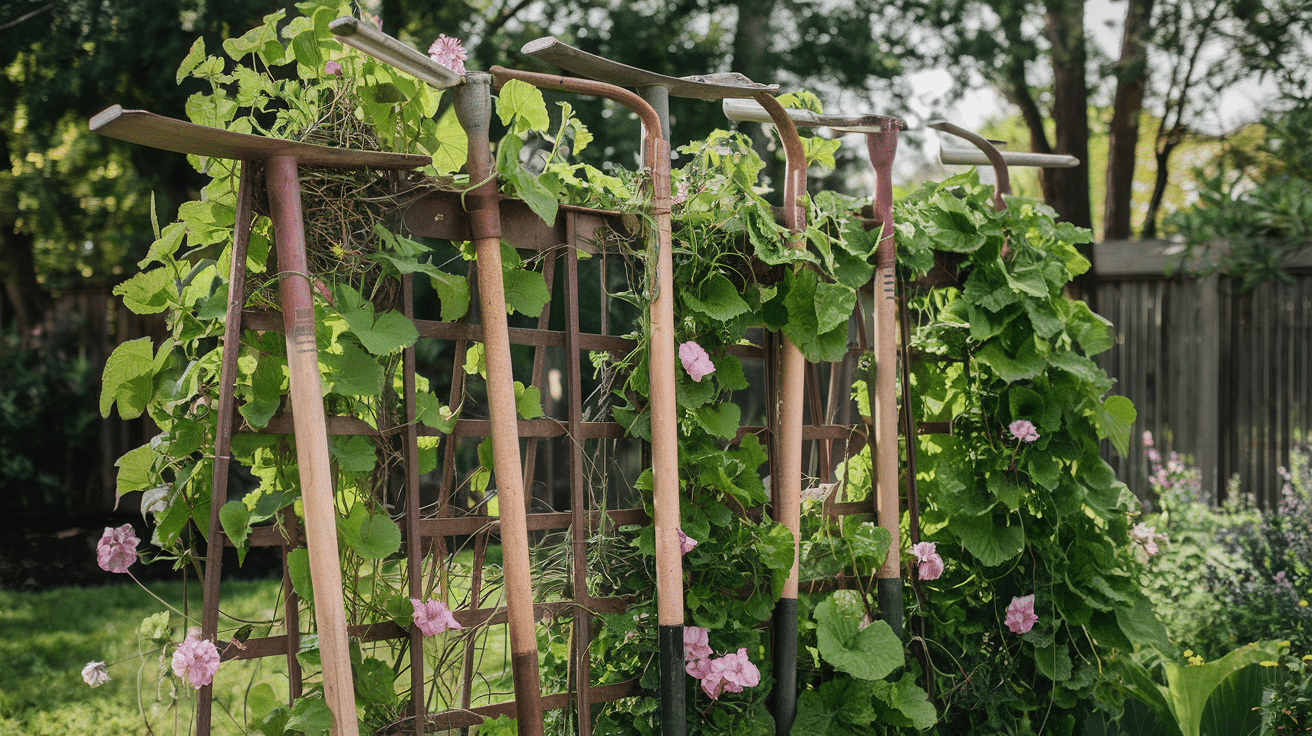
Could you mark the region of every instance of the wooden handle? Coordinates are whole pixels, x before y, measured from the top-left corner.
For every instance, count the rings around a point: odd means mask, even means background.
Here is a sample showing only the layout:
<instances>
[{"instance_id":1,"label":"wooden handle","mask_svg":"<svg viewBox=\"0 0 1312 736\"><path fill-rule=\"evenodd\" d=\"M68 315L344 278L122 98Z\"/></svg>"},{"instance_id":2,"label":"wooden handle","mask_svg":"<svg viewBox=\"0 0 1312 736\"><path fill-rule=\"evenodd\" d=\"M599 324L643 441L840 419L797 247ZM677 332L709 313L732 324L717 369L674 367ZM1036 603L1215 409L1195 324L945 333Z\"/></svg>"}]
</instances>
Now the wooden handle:
<instances>
[{"instance_id":1,"label":"wooden handle","mask_svg":"<svg viewBox=\"0 0 1312 736\"><path fill-rule=\"evenodd\" d=\"M306 255L297 159L279 155L266 161L266 175L280 269L280 290L284 318L291 399L303 506L321 660L325 700L333 715L332 736L358 736L358 727L348 644L325 413L323 407L315 330L314 308Z\"/></svg>"}]
</instances>

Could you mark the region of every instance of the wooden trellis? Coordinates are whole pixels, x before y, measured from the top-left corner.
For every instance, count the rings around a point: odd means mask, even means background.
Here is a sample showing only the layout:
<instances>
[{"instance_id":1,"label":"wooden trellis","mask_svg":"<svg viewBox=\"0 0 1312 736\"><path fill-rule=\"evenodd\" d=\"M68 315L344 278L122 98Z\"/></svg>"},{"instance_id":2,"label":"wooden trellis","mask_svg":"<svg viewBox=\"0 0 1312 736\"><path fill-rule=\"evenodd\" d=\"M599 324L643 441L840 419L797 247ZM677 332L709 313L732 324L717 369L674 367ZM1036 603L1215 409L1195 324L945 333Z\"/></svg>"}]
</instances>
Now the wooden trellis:
<instances>
[{"instance_id":1,"label":"wooden trellis","mask_svg":"<svg viewBox=\"0 0 1312 736\"><path fill-rule=\"evenodd\" d=\"M410 712L395 730L418 733L466 728L503 714L520 718L520 734L542 733L542 712L570 708L579 734L590 734L592 707L634 695L636 682L593 684L593 620L597 614L626 611L627 599L594 594L587 541L598 531L651 521L632 494L610 494L588 482L589 446L629 440L622 425L585 408L584 351L625 355L635 348L632 323L612 324L608 288L631 234L621 213L562 206L555 223L546 224L520 201L499 198L488 176L486 111L460 117L470 137L469 178L484 185L470 195L433 189L404 204L400 218L411 235L480 244L469 275L480 318L449 322L418 315L412 277L401 277L400 309L417 327L419 338L450 347L450 406L468 397L460 358L471 343L482 342L488 354L488 407L469 406L447 436L417 423L417 359L414 345L402 354L404 423L378 429L355 417L326 415L311 386L291 365L292 409L275 416L261 432L296 435L298 453L326 452L328 435L399 437L401 490L393 515L403 529L406 588L415 599L442 570L458 539L472 539L471 604L454 615L468 629L510 624L515 698L487 704L474 703L476 637L466 636L460 661L458 703L429 713L423 635L388 621L346 624L339 578L315 579L317 623L327 701L335 716L334 734L356 734L348 641L402 641L409 651ZM802 478L809 468L820 483L829 483L837 464L872 443L878 480L873 498L851 503L838 494L827 495L823 511L829 516L870 515L893 532L894 550L878 574L880 598L900 624L901 578L898 566L897 343L893 274L890 170L901 121L875 116L814 120L785 114L771 98L775 88L724 85L718 96L707 92L716 82L672 80L634 69L649 101L692 89L689 96L755 98L765 118L779 126L790 160L786 199L794 203L805 188L805 167L798 164L794 123L866 132L879 183L871 226L883 232L870 312L860 304L853 318L855 341L842 361L825 367L803 363L794 346L764 331L729 353L760 365L766 404L764 425L740 427L739 438L754 432L769 445L774 516L797 533ZM92 119L93 131L172 151L242 160L224 336L202 637L217 637L221 550L228 545L217 515L226 498L231 437L240 419L234 404L237 351L243 329L285 334L290 355L313 352L314 327L296 178L300 166L410 169L427 163L420 157L331 149L211 129L116 107ZM308 542L312 557L336 561L331 487L322 498L327 460L300 455L307 523L284 508L278 524L255 528L251 546L280 547L284 559ZM256 209L255 178L263 172L278 243L285 309L279 312L244 310L245 251ZM501 310L499 248L501 240L539 261L552 298L532 326L508 327ZM224 661L285 657L291 699L302 692L300 606L284 563L284 633L238 642L217 641ZM795 704L797 590L843 586L843 581L798 581L796 564L774 622L780 732L787 733ZM552 351L563 352L560 393L564 400L542 418L523 420L504 412L512 346L532 351L532 370L525 383L553 395L547 369ZM529 534L569 544L568 594L547 602L514 587L526 584ZM459 503L461 448L494 437L500 514L490 517L486 504L468 508ZM571 619L570 682L564 692L541 693L533 622L555 617ZM565 440L569 511L539 511L533 503L543 442L557 438ZM402 61L394 64L438 86L455 87L472 105L487 104L487 75L445 76L422 56L383 36ZM849 393L857 356L876 352L871 421L854 416ZM662 716L682 729L683 660L679 646L675 663L662 660ZM443 438L435 500L421 494L419 438ZM487 546L496 537L506 546L504 605L488 594ZM498 69L498 76L600 95L594 84ZM597 331L586 331L580 278L598 280ZM196 731L208 735L211 715L209 686L200 692ZM343 18L333 28L345 36L383 35ZM660 445L640 450L648 464L677 463ZM678 622L662 614L661 630L682 626L682 593L662 605L678 607ZM586 57L576 50L538 43L529 46L575 60ZM668 216L668 158L665 154L664 204L658 190L655 205ZM785 211L784 222L794 232L802 231L798 211ZM657 162L665 149L652 143L646 159ZM663 530L657 498L658 553Z\"/></svg>"}]
</instances>

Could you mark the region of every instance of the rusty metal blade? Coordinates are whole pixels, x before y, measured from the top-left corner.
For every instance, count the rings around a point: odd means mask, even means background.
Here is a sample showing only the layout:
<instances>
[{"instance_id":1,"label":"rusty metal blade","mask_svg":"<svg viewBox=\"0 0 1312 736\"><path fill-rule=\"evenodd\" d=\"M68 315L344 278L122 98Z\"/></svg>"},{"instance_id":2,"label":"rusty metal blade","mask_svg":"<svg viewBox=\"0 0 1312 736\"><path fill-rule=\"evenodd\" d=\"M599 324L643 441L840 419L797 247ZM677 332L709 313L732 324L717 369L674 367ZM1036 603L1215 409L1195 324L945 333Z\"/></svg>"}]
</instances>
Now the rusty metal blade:
<instances>
[{"instance_id":1,"label":"rusty metal blade","mask_svg":"<svg viewBox=\"0 0 1312 736\"><path fill-rule=\"evenodd\" d=\"M266 160L280 156L295 158L300 166L311 167L395 169L403 170L423 167L432 164L429 156L336 148L236 132L200 125L139 110L126 110L116 104L92 117L90 123L90 131L117 139L166 151L237 160Z\"/></svg>"},{"instance_id":2,"label":"rusty metal blade","mask_svg":"<svg viewBox=\"0 0 1312 736\"><path fill-rule=\"evenodd\" d=\"M728 98L749 98L762 91L777 92L779 86L754 83L743 75L734 73L692 76L680 78L668 76L623 64L580 50L551 37L544 37L525 44L521 49L523 53L584 77L624 87L661 87L668 90L669 95L677 97L712 100Z\"/></svg>"},{"instance_id":3,"label":"rusty metal blade","mask_svg":"<svg viewBox=\"0 0 1312 736\"><path fill-rule=\"evenodd\" d=\"M341 17L329 23L329 28L341 41L398 69L408 73L438 89L452 88L462 83L462 77L424 54L383 32L372 24L353 17Z\"/></svg>"},{"instance_id":4,"label":"rusty metal blade","mask_svg":"<svg viewBox=\"0 0 1312 736\"><path fill-rule=\"evenodd\" d=\"M903 130L908 127L905 122L896 117L877 115L848 116L826 115L800 109L787 109L788 117L799 127L822 127L844 133L881 133L892 129ZM727 99L722 104L723 112L730 120L769 123L773 122L767 111L755 100Z\"/></svg>"}]
</instances>

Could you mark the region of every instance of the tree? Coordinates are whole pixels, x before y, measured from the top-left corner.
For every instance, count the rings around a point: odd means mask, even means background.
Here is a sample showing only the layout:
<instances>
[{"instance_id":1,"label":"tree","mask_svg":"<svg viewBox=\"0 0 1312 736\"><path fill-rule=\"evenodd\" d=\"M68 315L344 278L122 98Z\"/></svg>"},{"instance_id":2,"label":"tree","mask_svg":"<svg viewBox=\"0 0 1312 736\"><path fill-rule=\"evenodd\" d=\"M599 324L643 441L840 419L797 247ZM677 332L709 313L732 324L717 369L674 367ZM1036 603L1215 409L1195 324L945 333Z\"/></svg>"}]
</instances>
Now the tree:
<instances>
[{"instance_id":1,"label":"tree","mask_svg":"<svg viewBox=\"0 0 1312 736\"><path fill-rule=\"evenodd\" d=\"M1123 28L1119 61L1114 68L1116 86L1112 117L1108 127L1109 147L1106 174L1103 226L1103 239L1125 239L1131 236L1131 207L1139 134L1139 123L1148 76L1148 64L1146 41L1153 0L1127 0L1127 9Z\"/></svg>"},{"instance_id":2,"label":"tree","mask_svg":"<svg viewBox=\"0 0 1312 736\"><path fill-rule=\"evenodd\" d=\"M281 3L265 0L216 3L146 0L130 3L104 3L88 0L51 3L38 0L19 0L6 5L0 16L0 93L7 102L0 110L0 149L6 164L0 174L0 264L9 310L0 310L0 324L14 323L25 335L38 323L49 302L49 287L83 279L88 272L99 279L130 266L129 254L150 243L150 192L158 192L160 218L170 218L177 205L190 198L197 183L189 166L177 157L164 157L87 133L87 118L114 103L182 117L190 87L178 87L173 73L195 35L205 35L215 45L229 29L250 26L265 11Z\"/></svg>"}]
</instances>

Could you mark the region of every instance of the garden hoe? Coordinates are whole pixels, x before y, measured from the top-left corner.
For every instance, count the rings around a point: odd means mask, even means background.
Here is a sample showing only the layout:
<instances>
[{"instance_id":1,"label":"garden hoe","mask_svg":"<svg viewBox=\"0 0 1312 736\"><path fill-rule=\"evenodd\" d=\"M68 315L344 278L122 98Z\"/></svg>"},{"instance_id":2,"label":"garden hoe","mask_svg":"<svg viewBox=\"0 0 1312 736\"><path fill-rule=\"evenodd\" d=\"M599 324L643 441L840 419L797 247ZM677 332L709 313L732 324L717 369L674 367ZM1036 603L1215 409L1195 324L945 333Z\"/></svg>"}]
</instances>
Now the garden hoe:
<instances>
[{"instance_id":1,"label":"garden hoe","mask_svg":"<svg viewBox=\"0 0 1312 736\"><path fill-rule=\"evenodd\" d=\"M855 116L835 116L790 109L789 114L796 125L807 127L825 127L839 133L863 133L866 139L868 154L876 175L876 189L874 197L874 216L881 230L874 275L875 302L872 344L876 353L867 385L873 387L871 405L874 416L874 453L876 502L879 522L891 535L890 552L877 572L878 600L881 616L900 637L903 629L899 551L898 433L896 389L897 361L895 249L893 245L892 192L892 169L899 132L907 126L898 118L877 115ZM749 103L725 101L725 115L733 120L771 122L767 112Z\"/></svg>"},{"instance_id":2,"label":"garden hoe","mask_svg":"<svg viewBox=\"0 0 1312 736\"><path fill-rule=\"evenodd\" d=\"M782 109L773 99L778 86L753 83L738 73L676 78L625 65L577 49L550 37L528 42L521 52L594 80L622 87L633 87L655 112L659 122L644 121L645 136L652 137L655 124L666 147L660 159L644 154L644 164L654 171L661 169L668 186L670 132L668 106L669 96L710 100L750 98L777 109L781 117ZM659 474L656 478L656 495L671 504L664 523L661 519L661 500L657 501L657 558L661 561L674 560L679 565L658 578L658 612L660 625L662 734L684 734L686 709L683 670L683 599L676 531L678 522L677 441L673 402L661 415L652 393L653 455L662 459L661 446L670 447L670 459L656 461L671 463L669 486L663 486ZM785 628L776 628L776 651L780 641L791 642L791 656L785 656L791 678L775 690L793 693L789 703L780 710L789 724L795 711L796 611L796 542L800 526L801 442L803 382L805 365L800 352L785 339L780 433L779 482L775 489L776 514L785 508L781 520L794 535L794 566L783 595L787 599L791 590L792 612L779 617ZM800 234L804 227L797 198L805 188L805 160L794 128L789 150L789 173L785 188L786 216L791 231ZM658 316L670 326L668 358L652 349L653 392L658 364L663 372L673 370L673 293L659 288L653 308L653 326ZM666 267L670 242L669 216L666 208L658 269ZM672 277L660 276L657 284L669 284ZM786 676L776 668L776 676L782 683ZM657 429L666 436L657 445Z\"/></svg>"},{"instance_id":3,"label":"garden hoe","mask_svg":"<svg viewBox=\"0 0 1312 736\"><path fill-rule=\"evenodd\" d=\"M527 522L501 253L501 226L498 191L489 138L492 75L470 71L462 77L358 18L342 17L328 26L342 41L440 89L454 89L454 109L467 137L467 171L472 189L466 193L465 201L476 253L480 313L487 369L487 389L504 563L508 621L518 733L528 736L541 736L543 729L537 642L534 625Z\"/></svg>"},{"instance_id":4,"label":"garden hoe","mask_svg":"<svg viewBox=\"0 0 1312 736\"><path fill-rule=\"evenodd\" d=\"M339 149L228 131L114 106L91 118L90 130L110 137L174 152L249 162L263 161L276 242L295 437L318 632L325 700L333 715L333 736L356 736L358 728L339 559L327 429L321 390L313 299L306 255L299 172L300 167L414 169L430 164L427 156ZM217 593L222 542L217 532L220 501L212 501L205 584L207 607L201 636L211 639L217 632ZM222 370L234 368L239 336L232 331L238 322L243 290L230 288ZM216 446L215 478L223 474L223 486L215 482L213 493L222 494L226 486L227 449ZM249 213L251 185L245 180L250 167L244 165L238 213ZM198 709L198 732L209 732L209 697L201 697ZM245 242L249 222L238 221L233 245ZM231 404L232 383L222 385L220 405ZM245 258L233 258L233 270L239 269Z\"/></svg>"}]
</instances>

